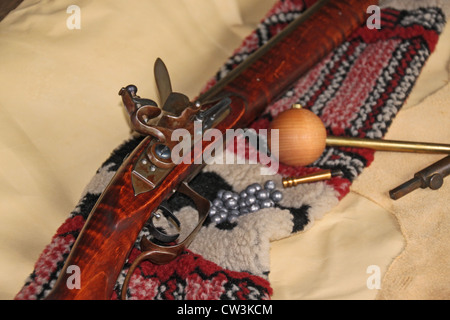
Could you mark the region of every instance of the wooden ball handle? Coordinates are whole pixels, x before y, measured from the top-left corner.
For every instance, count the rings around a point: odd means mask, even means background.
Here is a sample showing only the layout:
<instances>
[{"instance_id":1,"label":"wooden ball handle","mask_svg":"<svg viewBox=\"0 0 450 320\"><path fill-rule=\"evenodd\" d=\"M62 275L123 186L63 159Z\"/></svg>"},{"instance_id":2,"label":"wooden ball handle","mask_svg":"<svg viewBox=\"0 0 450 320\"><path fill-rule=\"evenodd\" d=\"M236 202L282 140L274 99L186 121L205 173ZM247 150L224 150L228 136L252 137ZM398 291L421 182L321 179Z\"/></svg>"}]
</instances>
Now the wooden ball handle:
<instances>
[{"instance_id":1,"label":"wooden ball handle","mask_svg":"<svg viewBox=\"0 0 450 320\"><path fill-rule=\"evenodd\" d=\"M269 129L269 147L274 154L272 148L278 148L279 162L292 166L305 166L311 164L320 157L326 146L365 148L382 151L410 152L421 153L450 154L450 145L434 143L376 139L368 139L352 137L340 137L326 136L326 130L320 118L309 110L301 108L302 107L298 105L279 114L271 123ZM278 141L272 141L271 136L271 130L278 130L279 136Z\"/></svg>"},{"instance_id":2,"label":"wooden ball handle","mask_svg":"<svg viewBox=\"0 0 450 320\"><path fill-rule=\"evenodd\" d=\"M279 114L271 123L269 129L269 145L271 149L278 148L279 162L292 166L305 166L315 161L324 151L326 144L326 130L320 118L311 111L296 106ZM272 141L272 130L278 130L279 137L278 141Z\"/></svg>"}]
</instances>

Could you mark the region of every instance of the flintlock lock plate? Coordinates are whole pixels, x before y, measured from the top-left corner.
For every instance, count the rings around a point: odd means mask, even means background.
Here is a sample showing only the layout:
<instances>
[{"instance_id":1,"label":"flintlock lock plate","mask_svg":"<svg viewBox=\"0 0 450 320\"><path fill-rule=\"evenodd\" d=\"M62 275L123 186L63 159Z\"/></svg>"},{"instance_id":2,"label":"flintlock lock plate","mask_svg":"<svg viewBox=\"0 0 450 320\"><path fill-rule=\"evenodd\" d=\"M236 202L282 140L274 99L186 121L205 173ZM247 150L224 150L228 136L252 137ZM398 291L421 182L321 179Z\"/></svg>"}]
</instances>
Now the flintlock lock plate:
<instances>
[{"instance_id":1,"label":"flintlock lock plate","mask_svg":"<svg viewBox=\"0 0 450 320\"><path fill-rule=\"evenodd\" d=\"M189 98L181 93L173 92L168 71L162 60L158 58L155 62L154 69L156 83L160 99L160 108L152 99L143 99L136 95L137 87L132 85L122 88L119 93L122 97L123 102L130 117L131 127L141 134L153 137L144 153L140 155L132 170L132 183L135 195L152 190L162 182L175 165L171 159L171 149L179 141L171 141L172 132L177 129L183 128L188 130L194 137L193 126L194 121L202 121L202 131L213 127L229 114L231 99L227 96L206 110L201 110L201 103L191 103Z\"/></svg>"}]
</instances>

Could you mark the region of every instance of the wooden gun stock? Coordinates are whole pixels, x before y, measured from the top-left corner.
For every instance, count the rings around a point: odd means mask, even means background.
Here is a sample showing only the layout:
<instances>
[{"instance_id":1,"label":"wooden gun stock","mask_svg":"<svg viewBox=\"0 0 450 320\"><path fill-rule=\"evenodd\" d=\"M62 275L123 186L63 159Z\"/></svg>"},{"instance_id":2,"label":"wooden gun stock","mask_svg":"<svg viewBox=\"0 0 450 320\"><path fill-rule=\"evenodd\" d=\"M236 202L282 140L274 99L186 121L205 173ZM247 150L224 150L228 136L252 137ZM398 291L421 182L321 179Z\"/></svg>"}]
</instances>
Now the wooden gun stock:
<instances>
[{"instance_id":1,"label":"wooden gun stock","mask_svg":"<svg viewBox=\"0 0 450 320\"><path fill-rule=\"evenodd\" d=\"M57 281L46 299L110 299L117 279L140 231L164 199L169 198L176 189L188 188L186 184L204 165L180 163L169 170L162 183L147 191L137 192L133 186L133 170L155 138L149 136L128 156L92 210L68 257ZM224 133L226 129L245 127L261 113L267 105L273 101L286 90L300 77L346 39L355 29L363 24L365 20L367 7L376 1L370 0L327 0L319 1L288 26L278 35L253 54L213 87L198 98L202 102L210 101L224 94L231 94L230 114L215 127ZM80 269L82 282L80 289L69 289L66 284L68 279L67 268L74 264ZM155 259L154 263L163 263L176 257L184 247L180 246L175 249L168 249L160 253L160 257ZM207 142L202 142L203 150L208 146Z\"/></svg>"}]
</instances>

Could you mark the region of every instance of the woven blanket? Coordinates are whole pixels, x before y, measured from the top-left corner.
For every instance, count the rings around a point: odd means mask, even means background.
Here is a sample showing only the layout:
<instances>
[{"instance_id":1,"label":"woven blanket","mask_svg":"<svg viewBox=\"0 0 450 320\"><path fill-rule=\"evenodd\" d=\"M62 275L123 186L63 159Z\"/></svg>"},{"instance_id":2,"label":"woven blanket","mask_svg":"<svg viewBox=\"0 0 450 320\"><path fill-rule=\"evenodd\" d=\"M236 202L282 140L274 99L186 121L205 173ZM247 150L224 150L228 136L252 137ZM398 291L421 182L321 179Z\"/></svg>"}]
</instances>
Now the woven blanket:
<instances>
[{"instance_id":1,"label":"woven blanket","mask_svg":"<svg viewBox=\"0 0 450 320\"><path fill-rule=\"evenodd\" d=\"M262 164L210 164L190 182L191 187L212 202L221 190L238 193L254 182L263 185L269 179L280 189L283 176L301 175L323 169L339 169L345 174L325 182L319 182L282 190L283 198L275 206L240 215L232 221L215 221L209 217L189 248L176 260L160 267L144 260L134 272L127 291L127 299L240 299L270 299L272 291L268 277L270 270L269 256L270 242L308 229L334 206L349 192L350 185L373 160L373 151L366 149L327 147L319 159L307 167L291 167L281 164L276 175L261 175ZM341 45L301 78L279 99L267 107L261 116L249 126L257 131L267 129L271 121L281 112L298 103L320 116L329 135L376 138L382 138L405 101L428 57L432 52L445 23L445 16L439 7L416 8L401 10L387 7L381 10L381 29L370 29L364 24ZM138 145L142 137L134 136L122 143L101 166L85 190L79 203L56 233L37 261L34 270L15 299L43 299L50 291L90 211L126 156ZM315 2L300 0L280 0L267 14L254 32L250 34L206 86L205 90L218 81ZM112 299L119 298L125 276L131 264L140 253L139 238L149 235L149 229L143 228L116 284ZM174 195L169 203L182 223L189 224L194 210L183 197ZM248 144L246 156L263 151Z\"/></svg>"}]
</instances>

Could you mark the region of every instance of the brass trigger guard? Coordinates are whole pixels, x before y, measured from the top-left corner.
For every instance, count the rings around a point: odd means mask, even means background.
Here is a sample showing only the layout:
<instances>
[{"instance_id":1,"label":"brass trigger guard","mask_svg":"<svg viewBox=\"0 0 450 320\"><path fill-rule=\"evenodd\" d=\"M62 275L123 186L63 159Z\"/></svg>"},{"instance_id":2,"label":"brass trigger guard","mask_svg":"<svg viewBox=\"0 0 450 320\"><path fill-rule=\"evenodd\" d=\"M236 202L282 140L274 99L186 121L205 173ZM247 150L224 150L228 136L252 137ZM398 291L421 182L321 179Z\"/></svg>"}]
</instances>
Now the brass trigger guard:
<instances>
[{"instance_id":1,"label":"brass trigger guard","mask_svg":"<svg viewBox=\"0 0 450 320\"><path fill-rule=\"evenodd\" d=\"M140 244L142 252L133 262L128 271L124 281L121 293L121 299L125 300L128 286L132 275L139 264L143 261L147 260L155 264L160 265L168 263L177 258L191 243L201 228L208 215L210 208L210 201L200 195L188 186L187 182L182 182L178 187L177 191L187 196L194 201L194 203L198 212L198 221L197 225L193 230L182 242L172 245L160 245L153 242L144 237L141 240Z\"/></svg>"},{"instance_id":2,"label":"brass trigger guard","mask_svg":"<svg viewBox=\"0 0 450 320\"><path fill-rule=\"evenodd\" d=\"M148 222L150 233L154 239L163 243L169 243L173 242L177 240L180 234L169 235L165 233L160 231L155 227L152 220L158 216L154 212ZM180 229L181 224L174 214L170 210L166 201L165 201L160 204L159 209L166 219L174 225L175 225L177 229Z\"/></svg>"}]
</instances>

